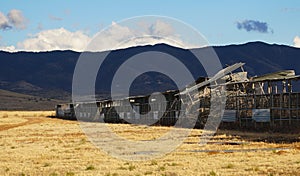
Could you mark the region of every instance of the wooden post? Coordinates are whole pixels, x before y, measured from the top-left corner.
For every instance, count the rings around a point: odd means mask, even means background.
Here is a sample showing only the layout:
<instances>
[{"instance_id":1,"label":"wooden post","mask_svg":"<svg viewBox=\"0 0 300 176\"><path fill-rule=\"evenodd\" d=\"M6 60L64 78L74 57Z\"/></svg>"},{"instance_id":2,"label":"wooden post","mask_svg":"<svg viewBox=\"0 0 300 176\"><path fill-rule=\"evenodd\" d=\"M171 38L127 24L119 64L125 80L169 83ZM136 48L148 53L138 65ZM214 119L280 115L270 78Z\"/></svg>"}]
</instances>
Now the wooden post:
<instances>
[{"instance_id":1,"label":"wooden post","mask_svg":"<svg viewBox=\"0 0 300 176\"><path fill-rule=\"evenodd\" d=\"M268 81L268 94L271 94L272 92L272 87L270 81Z\"/></svg>"},{"instance_id":2,"label":"wooden post","mask_svg":"<svg viewBox=\"0 0 300 176\"><path fill-rule=\"evenodd\" d=\"M286 81L284 79L282 82L283 89L283 93L286 93Z\"/></svg>"},{"instance_id":3,"label":"wooden post","mask_svg":"<svg viewBox=\"0 0 300 176\"><path fill-rule=\"evenodd\" d=\"M288 105L289 119L289 125L291 126L292 119L291 118L291 92L288 93L289 97L288 95L289 98Z\"/></svg>"},{"instance_id":4,"label":"wooden post","mask_svg":"<svg viewBox=\"0 0 300 176\"><path fill-rule=\"evenodd\" d=\"M273 127L274 126L273 109L274 104L273 99L273 93L271 93L270 95L269 93L270 99L270 126Z\"/></svg>"},{"instance_id":5,"label":"wooden post","mask_svg":"<svg viewBox=\"0 0 300 176\"><path fill-rule=\"evenodd\" d=\"M292 92L292 85L291 80L288 80L288 92Z\"/></svg>"},{"instance_id":6,"label":"wooden post","mask_svg":"<svg viewBox=\"0 0 300 176\"><path fill-rule=\"evenodd\" d=\"M283 110L282 103L283 105L282 101L283 97L283 93L281 93L279 99L280 97L280 104L279 108L280 110L280 114L278 115L280 115L279 119L280 123L280 128L282 125L282 108Z\"/></svg>"}]
</instances>

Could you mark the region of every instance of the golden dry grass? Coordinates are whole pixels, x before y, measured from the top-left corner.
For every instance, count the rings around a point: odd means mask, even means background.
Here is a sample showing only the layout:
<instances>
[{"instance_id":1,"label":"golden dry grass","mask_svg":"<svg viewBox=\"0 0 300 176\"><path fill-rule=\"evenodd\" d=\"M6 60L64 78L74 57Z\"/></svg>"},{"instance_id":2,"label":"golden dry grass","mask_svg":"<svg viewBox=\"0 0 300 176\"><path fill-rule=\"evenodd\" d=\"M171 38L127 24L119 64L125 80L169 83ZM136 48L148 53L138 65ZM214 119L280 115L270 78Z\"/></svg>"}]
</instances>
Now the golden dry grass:
<instances>
[{"instance_id":1,"label":"golden dry grass","mask_svg":"<svg viewBox=\"0 0 300 176\"><path fill-rule=\"evenodd\" d=\"M300 142L285 144L280 144L248 141L252 138L242 138L240 134L236 132L219 132L207 145L203 146L198 145L201 130L193 130L191 134L179 148L172 152L160 158L148 161L140 161L138 162L126 161L114 158L95 147L87 138L82 131L77 121L70 121L46 117L55 113L50 111L40 112L35 112L1 111L0 116L0 175L116 175L168 175L172 176L179 175L290 175L300 175ZM158 137L170 129L167 127L153 127L137 126L121 124L110 124L109 127L119 135L132 140L153 139ZM240 145L231 145L221 142L245 142ZM253 137L267 134L248 133ZM193 150L208 150L204 152L193 152ZM287 148L286 151L279 148Z\"/></svg>"}]
</instances>

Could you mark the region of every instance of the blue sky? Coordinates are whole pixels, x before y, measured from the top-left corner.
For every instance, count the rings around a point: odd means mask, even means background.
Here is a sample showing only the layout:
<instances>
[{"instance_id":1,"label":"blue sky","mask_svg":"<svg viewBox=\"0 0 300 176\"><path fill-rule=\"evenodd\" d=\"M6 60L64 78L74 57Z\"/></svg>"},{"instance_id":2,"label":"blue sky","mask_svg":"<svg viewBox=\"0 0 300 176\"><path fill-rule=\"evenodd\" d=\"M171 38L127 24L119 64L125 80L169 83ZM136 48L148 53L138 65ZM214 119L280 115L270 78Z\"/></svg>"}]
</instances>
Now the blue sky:
<instances>
[{"instance_id":1,"label":"blue sky","mask_svg":"<svg viewBox=\"0 0 300 176\"><path fill-rule=\"evenodd\" d=\"M204 35L211 45L218 45L237 44L252 41L263 41L269 43L285 44L292 46L300 46L299 38L300 34L300 25L299 21L300 13L300 1L293 0L281 1L273 1L269 0L265 1L251 0L246 1L228 0L193 1L189 0L182 1L170 0L158 1L160 0L143 1L139 0L123 1L118 1L114 0L102 2L94 1L60 1L56 0L46 1L41 1L29 0L25 1L15 0L1 1L0 11L9 21L10 28L0 29L0 44L1 48L13 47L13 49L30 49L30 42L34 43L39 41L29 40L26 45L21 43L31 38L38 38L37 34L49 30L56 32L55 29L63 29L68 32L73 32L80 31L86 36L91 37L101 29L115 22L135 16L148 15L159 15L166 16L178 19L192 26ZM23 26L21 27L11 22L8 15L14 8L22 14ZM40 34L40 38L44 36L52 36Z\"/></svg>"}]
</instances>

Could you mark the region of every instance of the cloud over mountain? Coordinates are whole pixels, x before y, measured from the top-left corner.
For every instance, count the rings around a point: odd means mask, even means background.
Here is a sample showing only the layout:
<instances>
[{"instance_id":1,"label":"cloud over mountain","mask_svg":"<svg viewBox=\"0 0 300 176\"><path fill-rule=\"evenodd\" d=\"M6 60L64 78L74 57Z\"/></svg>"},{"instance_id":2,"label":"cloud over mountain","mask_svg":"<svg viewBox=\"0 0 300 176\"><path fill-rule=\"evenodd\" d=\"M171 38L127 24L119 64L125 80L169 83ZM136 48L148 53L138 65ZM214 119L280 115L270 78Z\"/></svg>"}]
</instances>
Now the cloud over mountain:
<instances>
[{"instance_id":1,"label":"cloud over mountain","mask_svg":"<svg viewBox=\"0 0 300 176\"><path fill-rule=\"evenodd\" d=\"M16 52L17 51L15 47L16 46L11 45L9 46L0 46L0 50L3 51L12 52Z\"/></svg>"},{"instance_id":2,"label":"cloud over mountain","mask_svg":"<svg viewBox=\"0 0 300 176\"><path fill-rule=\"evenodd\" d=\"M67 30L63 28L59 28L59 29L46 30L42 31L23 41L18 43L18 47L20 50L33 51L40 51L61 50L73 50L80 51L84 50L84 49L90 40L90 37L83 32L82 31L78 31L72 32Z\"/></svg>"},{"instance_id":3,"label":"cloud over mountain","mask_svg":"<svg viewBox=\"0 0 300 176\"><path fill-rule=\"evenodd\" d=\"M293 41L294 42L294 46L300 48L300 37L298 36L296 36Z\"/></svg>"},{"instance_id":4,"label":"cloud over mountain","mask_svg":"<svg viewBox=\"0 0 300 176\"><path fill-rule=\"evenodd\" d=\"M168 23L163 21L158 20L152 23L148 23L138 24L140 25L138 29L131 28L125 25L119 24L112 22L112 25L104 31L100 33L94 37L92 42L88 49L92 51L102 51L115 49L126 48L133 46L154 45L154 44L163 43L174 46L185 48L192 48L201 47L201 46L190 43L184 40L181 36L176 33L176 29L172 25ZM93 45L94 42L97 45Z\"/></svg>"},{"instance_id":5,"label":"cloud over mountain","mask_svg":"<svg viewBox=\"0 0 300 176\"><path fill-rule=\"evenodd\" d=\"M200 46L185 41L181 36L177 34L173 26L163 21L158 20L151 23L146 24L141 24L140 28L137 29L113 22L107 29L99 33L94 36L90 36L82 31L70 31L64 28L52 29L47 30L43 30L35 34L32 34L26 39L24 41L18 42L17 47L9 46L10 47L4 46L0 49L11 52L20 50L25 51L47 51L56 50L93 51L101 51L118 49L132 47L132 46L155 45L153 44L163 43L168 44L174 46L185 48L195 48Z\"/></svg>"},{"instance_id":6,"label":"cloud over mountain","mask_svg":"<svg viewBox=\"0 0 300 176\"><path fill-rule=\"evenodd\" d=\"M273 33L273 30L270 28L269 27L268 23L255 20L243 20L245 21L237 22L236 21L236 25L237 29L242 30L244 29L245 30L248 32L255 31L261 33Z\"/></svg>"}]
</instances>

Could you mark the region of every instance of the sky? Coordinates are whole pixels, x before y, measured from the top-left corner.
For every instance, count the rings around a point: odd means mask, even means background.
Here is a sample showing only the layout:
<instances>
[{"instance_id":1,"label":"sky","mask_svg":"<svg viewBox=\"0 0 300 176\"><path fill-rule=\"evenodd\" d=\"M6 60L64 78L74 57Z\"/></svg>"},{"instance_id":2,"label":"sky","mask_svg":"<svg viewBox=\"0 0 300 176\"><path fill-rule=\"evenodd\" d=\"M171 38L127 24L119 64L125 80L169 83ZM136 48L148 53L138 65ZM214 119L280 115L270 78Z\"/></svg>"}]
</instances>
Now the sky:
<instances>
[{"instance_id":1,"label":"sky","mask_svg":"<svg viewBox=\"0 0 300 176\"><path fill-rule=\"evenodd\" d=\"M183 1L171 0L154 0L148 1L134 0L126 1L122 0L98 1L72 1L68 0L64 1L53 0L49 1L23 0L9 0L0 2L0 50L11 51L38 51L61 50L69 49L79 51L84 50L85 47L98 32L113 24L118 24L118 22L131 17L147 15L155 15L169 17L179 20L191 26L198 31L205 37L209 44L214 46L234 44L240 44L253 41L261 41L272 44L282 44L296 47L300 47L300 25L299 21L300 13L300 1L296 0L277 1L271 0L262 1L256 0L249 0L245 1L235 0L211 0L207 1L187 0ZM156 29L163 29L165 24L161 23L156 23ZM122 26L114 25L120 29L124 29ZM118 34L123 34L123 31L119 31Z\"/></svg>"}]
</instances>

